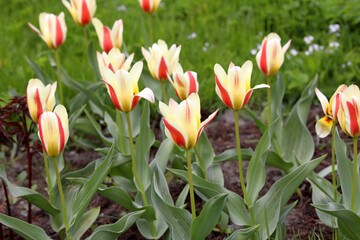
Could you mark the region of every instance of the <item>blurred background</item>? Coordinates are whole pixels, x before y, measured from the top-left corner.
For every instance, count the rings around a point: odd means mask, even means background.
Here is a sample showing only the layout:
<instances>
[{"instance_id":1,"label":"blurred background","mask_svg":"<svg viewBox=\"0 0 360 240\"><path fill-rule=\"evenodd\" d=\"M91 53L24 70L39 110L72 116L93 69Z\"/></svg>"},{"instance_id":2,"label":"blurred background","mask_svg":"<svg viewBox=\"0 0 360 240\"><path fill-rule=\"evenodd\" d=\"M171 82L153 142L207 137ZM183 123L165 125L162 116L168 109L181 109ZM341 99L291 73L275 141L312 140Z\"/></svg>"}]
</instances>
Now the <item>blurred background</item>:
<instances>
[{"instance_id":1,"label":"blurred background","mask_svg":"<svg viewBox=\"0 0 360 240\"><path fill-rule=\"evenodd\" d=\"M339 84L358 84L360 72L360 27L360 7L359 0L324 0L320 1L308 0L277 0L273 1L263 0L162 0L158 11L153 14L154 40L163 39L169 44L182 44L180 62L184 69L198 72L202 107L212 110L218 107L225 107L215 93L214 64L219 62L226 70L230 61L240 66L248 59L253 60L252 86L266 81L256 64L255 56L259 49L262 39L270 32L277 32L282 39L282 46L291 38L292 43L280 71L286 82L286 102L289 107L299 96L303 88L318 74L319 78L318 86L325 95L331 96ZM0 0L0 98L6 100L14 95L26 93L26 86L29 79L36 77L26 58L33 60L56 82L57 76L50 64L49 57L54 58L54 53L27 25L27 21L39 27L38 17L41 12L46 12L58 14L63 10L68 28L66 42L59 48L60 60L62 65L73 79L98 81L89 64L81 27L77 26L60 0ZM148 47L150 43L148 33L148 16L142 10L137 0L97 0L97 8L95 16L108 26L112 26L115 20L122 18L124 23L123 37L127 52L135 52L135 61L142 60L141 46ZM266 106L266 95L264 90L258 90L250 103L254 108ZM101 51L94 27L90 23L87 27L89 38L96 50ZM73 96L75 91L65 88L66 95ZM143 72L148 72L147 66Z\"/></svg>"}]
</instances>

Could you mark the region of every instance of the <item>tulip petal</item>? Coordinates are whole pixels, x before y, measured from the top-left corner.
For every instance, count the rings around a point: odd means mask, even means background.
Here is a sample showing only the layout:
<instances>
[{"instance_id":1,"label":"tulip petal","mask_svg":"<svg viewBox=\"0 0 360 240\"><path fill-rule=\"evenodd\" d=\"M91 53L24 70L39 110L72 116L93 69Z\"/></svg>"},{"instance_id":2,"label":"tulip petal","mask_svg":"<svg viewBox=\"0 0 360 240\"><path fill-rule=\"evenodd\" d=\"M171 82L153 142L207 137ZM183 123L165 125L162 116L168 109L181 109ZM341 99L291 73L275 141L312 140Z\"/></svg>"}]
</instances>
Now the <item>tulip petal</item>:
<instances>
[{"instance_id":1,"label":"tulip petal","mask_svg":"<svg viewBox=\"0 0 360 240\"><path fill-rule=\"evenodd\" d=\"M159 102L159 108L160 112L163 116L165 118L169 120L170 121L174 121L173 114L172 116L172 111L171 111L169 106L168 106L164 103L163 102Z\"/></svg>"},{"instance_id":2,"label":"tulip petal","mask_svg":"<svg viewBox=\"0 0 360 240\"><path fill-rule=\"evenodd\" d=\"M216 86L218 90L218 92L217 90L218 96L220 92L220 96L219 96L226 106L232 109L233 109L233 104L230 93L228 91L223 85L221 81L219 79L217 75L215 75Z\"/></svg>"},{"instance_id":3,"label":"tulip petal","mask_svg":"<svg viewBox=\"0 0 360 240\"><path fill-rule=\"evenodd\" d=\"M340 108L341 103L340 102L340 93L342 92L340 92L335 95L334 100L333 98L329 101L333 104L331 105L332 107L332 116L335 121L337 121L338 117L338 113Z\"/></svg>"},{"instance_id":4,"label":"tulip petal","mask_svg":"<svg viewBox=\"0 0 360 240\"><path fill-rule=\"evenodd\" d=\"M204 121L200 124L199 129L197 135L196 141L195 145L196 144L202 132L204 127L214 119L217 114L219 110L218 108L214 113L213 113Z\"/></svg>"},{"instance_id":5,"label":"tulip petal","mask_svg":"<svg viewBox=\"0 0 360 240\"><path fill-rule=\"evenodd\" d=\"M214 70L215 74L218 78L223 84L223 85L227 86L228 79L227 75L225 71L221 66L222 65L216 64L215 63Z\"/></svg>"},{"instance_id":6,"label":"tulip petal","mask_svg":"<svg viewBox=\"0 0 360 240\"><path fill-rule=\"evenodd\" d=\"M132 62L134 58L134 53L133 53L129 56L128 57L123 64L121 68L127 71L128 71Z\"/></svg>"},{"instance_id":7,"label":"tulip petal","mask_svg":"<svg viewBox=\"0 0 360 240\"><path fill-rule=\"evenodd\" d=\"M317 88L315 88L315 92L321 104L324 114L327 114L328 111L327 111L329 107L329 103L327 99L323 93L321 93L321 91Z\"/></svg>"},{"instance_id":8,"label":"tulip petal","mask_svg":"<svg viewBox=\"0 0 360 240\"><path fill-rule=\"evenodd\" d=\"M147 100L152 103L156 102L155 101L154 95L152 90L150 88L146 88L144 89L140 92L137 94L135 95L138 96Z\"/></svg>"},{"instance_id":9,"label":"tulip petal","mask_svg":"<svg viewBox=\"0 0 360 240\"><path fill-rule=\"evenodd\" d=\"M139 61L135 63L129 73L132 81L134 85L135 83L136 85L137 86L138 81L141 75L143 67L143 62L141 61Z\"/></svg>"},{"instance_id":10,"label":"tulip petal","mask_svg":"<svg viewBox=\"0 0 360 240\"><path fill-rule=\"evenodd\" d=\"M334 123L334 121L330 118L326 116L324 116L324 117L317 121L316 126L315 124L315 129L317 134L320 138L324 138L324 137L328 136L331 131L332 126Z\"/></svg>"},{"instance_id":11,"label":"tulip petal","mask_svg":"<svg viewBox=\"0 0 360 240\"><path fill-rule=\"evenodd\" d=\"M175 123L167 120L166 118L163 118L163 121L166 128L166 130L165 132L168 138L172 139L175 144L181 147L186 148L187 144L187 138L186 134L182 128Z\"/></svg>"},{"instance_id":12,"label":"tulip petal","mask_svg":"<svg viewBox=\"0 0 360 240\"><path fill-rule=\"evenodd\" d=\"M161 57L159 64L155 65L157 66L157 77L159 80L163 80L167 79L168 71L168 65L165 58L163 57Z\"/></svg>"},{"instance_id":13,"label":"tulip petal","mask_svg":"<svg viewBox=\"0 0 360 240\"><path fill-rule=\"evenodd\" d=\"M259 66L261 71L266 75L268 74L268 68L267 51L267 41L268 41L266 37L265 37L262 44L260 58L260 64Z\"/></svg>"},{"instance_id":14,"label":"tulip petal","mask_svg":"<svg viewBox=\"0 0 360 240\"><path fill-rule=\"evenodd\" d=\"M284 55L285 54L289 48L292 41L292 39L291 39L282 47L282 51Z\"/></svg>"},{"instance_id":15,"label":"tulip petal","mask_svg":"<svg viewBox=\"0 0 360 240\"><path fill-rule=\"evenodd\" d=\"M192 71L188 71L184 74L187 75L189 80L189 84L187 94L187 96L191 95L193 93L197 93L198 91L199 85L197 81L197 73Z\"/></svg>"},{"instance_id":16,"label":"tulip petal","mask_svg":"<svg viewBox=\"0 0 360 240\"><path fill-rule=\"evenodd\" d=\"M111 84L110 84L106 81L103 79L102 80L107 86L108 92L115 107L121 111L123 111L121 105L120 100L119 100L115 91Z\"/></svg>"},{"instance_id":17,"label":"tulip petal","mask_svg":"<svg viewBox=\"0 0 360 240\"><path fill-rule=\"evenodd\" d=\"M345 111L345 115L347 124L347 129L350 134L354 137L357 137L359 134L359 126L357 112L358 109L357 104L355 101L349 102L351 101L346 101L347 111Z\"/></svg>"},{"instance_id":18,"label":"tulip petal","mask_svg":"<svg viewBox=\"0 0 360 240\"><path fill-rule=\"evenodd\" d=\"M252 62L249 60L247 61L243 64L241 68L243 72L244 76L246 91L248 91L251 87L250 85L252 72L253 66Z\"/></svg>"},{"instance_id":19,"label":"tulip petal","mask_svg":"<svg viewBox=\"0 0 360 240\"><path fill-rule=\"evenodd\" d=\"M91 20L91 15L88 4L86 0L82 0L81 3L81 8L78 8L78 16L80 16L81 21L81 25L87 25Z\"/></svg>"}]
</instances>

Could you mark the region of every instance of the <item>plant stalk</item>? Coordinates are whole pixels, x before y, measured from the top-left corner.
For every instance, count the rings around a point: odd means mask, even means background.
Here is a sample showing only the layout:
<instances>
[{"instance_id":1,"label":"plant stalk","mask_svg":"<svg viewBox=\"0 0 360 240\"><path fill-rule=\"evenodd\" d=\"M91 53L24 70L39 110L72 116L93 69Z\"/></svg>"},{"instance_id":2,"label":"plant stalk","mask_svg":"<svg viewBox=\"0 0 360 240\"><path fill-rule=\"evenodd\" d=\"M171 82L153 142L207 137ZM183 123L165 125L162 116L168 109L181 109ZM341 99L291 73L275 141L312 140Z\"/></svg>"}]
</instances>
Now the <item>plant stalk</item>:
<instances>
[{"instance_id":1,"label":"plant stalk","mask_svg":"<svg viewBox=\"0 0 360 240\"><path fill-rule=\"evenodd\" d=\"M149 29L150 41L151 41L150 45L152 45L154 41L153 40L153 31L152 20L152 16L149 12L148 17L149 25Z\"/></svg>"},{"instance_id":2,"label":"plant stalk","mask_svg":"<svg viewBox=\"0 0 360 240\"><path fill-rule=\"evenodd\" d=\"M55 49L55 54L57 67L58 79L59 93L60 103L64 104L63 99L63 92L61 76L61 68L59 56L58 51L59 50Z\"/></svg>"},{"instance_id":3,"label":"plant stalk","mask_svg":"<svg viewBox=\"0 0 360 240\"><path fill-rule=\"evenodd\" d=\"M47 155L44 148L43 149L43 155L45 167L46 174L47 180L47 187L50 200L50 203L54 204L54 201L52 193L52 184L50 176L48 160L47 159Z\"/></svg>"},{"instance_id":4,"label":"plant stalk","mask_svg":"<svg viewBox=\"0 0 360 240\"><path fill-rule=\"evenodd\" d=\"M10 205L9 198L6 185L3 180L2 182L3 188L5 196L7 208L8 216L12 217L10 216L12 216L11 211ZM10 234L10 239L13 240L14 238L13 231L10 229L9 228Z\"/></svg>"},{"instance_id":5,"label":"plant stalk","mask_svg":"<svg viewBox=\"0 0 360 240\"><path fill-rule=\"evenodd\" d=\"M358 171L357 170L357 137L354 137L353 140L354 153L354 157L353 178L353 186L352 193L351 210L353 211L355 210L355 206L356 188L356 179Z\"/></svg>"},{"instance_id":6,"label":"plant stalk","mask_svg":"<svg viewBox=\"0 0 360 240\"><path fill-rule=\"evenodd\" d=\"M334 199L336 203L337 201L337 186L336 181L335 164L335 128L336 126L334 121L332 128L332 179L333 185Z\"/></svg>"},{"instance_id":7,"label":"plant stalk","mask_svg":"<svg viewBox=\"0 0 360 240\"><path fill-rule=\"evenodd\" d=\"M163 100L166 105L168 104L166 93L166 88L165 90L166 85L165 87L165 81L161 81L162 88Z\"/></svg>"},{"instance_id":8,"label":"plant stalk","mask_svg":"<svg viewBox=\"0 0 360 240\"><path fill-rule=\"evenodd\" d=\"M202 160L202 158L198 151L197 147L195 144L194 149L195 153L197 157L199 160L200 164L205 176L205 180L207 180L207 174L205 166Z\"/></svg>"},{"instance_id":9,"label":"plant stalk","mask_svg":"<svg viewBox=\"0 0 360 240\"><path fill-rule=\"evenodd\" d=\"M267 88L267 93L268 109L268 126L272 125L271 124L271 88ZM270 87L271 82L270 81L270 77L267 77L267 83Z\"/></svg>"},{"instance_id":10,"label":"plant stalk","mask_svg":"<svg viewBox=\"0 0 360 240\"><path fill-rule=\"evenodd\" d=\"M253 208L252 210L250 199L248 195L244 181L243 172L242 161L241 150L239 132L238 115L238 111L234 111L235 115L235 125L236 137L238 156L238 163L240 179L242 191L243 191L245 200L249 210L251 219L251 225L253 226L255 222Z\"/></svg>"},{"instance_id":11,"label":"plant stalk","mask_svg":"<svg viewBox=\"0 0 360 240\"><path fill-rule=\"evenodd\" d=\"M123 133L121 120L120 111L117 109L115 109L116 113L117 122L119 130L120 138L121 149L124 155L126 153L125 150L124 144Z\"/></svg>"},{"instance_id":12,"label":"plant stalk","mask_svg":"<svg viewBox=\"0 0 360 240\"><path fill-rule=\"evenodd\" d=\"M83 31L85 43L86 49L88 49L88 38L86 28L86 26L83 26Z\"/></svg>"},{"instance_id":13,"label":"plant stalk","mask_svg":"<svg viewBox=\"0 0 360 240\"><path fill-rule=\"evenodd\" d=\"M56 158L52 158L57 180L58 188L61 200L62 210L65 227L66 232L67 240L71 240L71 237L68 232L69 227L67 217L66 207L64 195L59 172L58 169L57 162Z\"/></svg>"},{"instance_id":14,"label":"plant stalk","mask_svg":"<svg viewBox=\"0 0 360 240\"><path fill-rule=\"evenodd\" d=\"M30 142L29 137L30 133L28 130L28 129L26 121L26 116L24 111L23 114L23 122L25 133L25 143L27 155L28 165L28 188L31 189L32 185L32 155L30 151ZM31 210L32 206L30 202L28 202L28 211L27 222L31 224L32 216L31 217L32 213Z\"/></svg>"},{"instance_id":15,"label":"plant stalk","mask_svg":"<svg viewBox=\"0 0 360 240\"><path fill-rule=\"evenodd\" d=\"M131 125L130 116L129 112L126 112L126 114L128 129L129 136L130 146L132 161L132 167L133 173L139 186L142 197L143 198L144 206L148 206L147 198L145 192L140 178L137 172L136 167L135 156L133 142ZM157 235L156 230L153 223L154 222L150 222L150 226L154 237L158 236Z\"/></svg>"},{"instance_id":16,"label":"plant stalk","mask_svg":"<svg viewBox=\"0 0 360 240\"><path fill-rule=\"evenodd\" d=\"M190 153L190 149L186 149L187 162L188 174L190 190L191 209L192 214L192 218L193 222L196 217L195 201L193 185L192 176L191 159Z\"/></svg>"}]
</instances>

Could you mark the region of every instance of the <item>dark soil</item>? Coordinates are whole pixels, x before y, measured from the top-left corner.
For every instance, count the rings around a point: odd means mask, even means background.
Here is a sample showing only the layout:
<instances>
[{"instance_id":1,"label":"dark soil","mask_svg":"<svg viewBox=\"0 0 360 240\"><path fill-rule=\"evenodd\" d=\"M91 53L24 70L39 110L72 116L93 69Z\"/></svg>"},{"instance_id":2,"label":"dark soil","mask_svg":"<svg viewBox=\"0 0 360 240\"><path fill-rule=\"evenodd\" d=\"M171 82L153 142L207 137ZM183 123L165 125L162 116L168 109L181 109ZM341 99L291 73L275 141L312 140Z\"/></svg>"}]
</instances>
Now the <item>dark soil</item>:
<instances>
[{"instance_id":1,"label":"dark soil","mask_svg":"<svg viewBox=\"0 0 360 240\"><path fill-rule=\"evenodd\" d=\"M311 191L309 183L306 181L301 184L300 188L303 198L299 198L297 194L293 195L289 203L298 200L297 204L286 220L287 232L287 239L298 239L298 235L303 239L307 239L314 231L318 233L320 228L325 239L332 239L332 230L321 223L316 214L315 210L311 205ZM216 154L219 154L228 149L236 147L235 133L234 128L234 114L230 111L225 111L206 127L205 131L212 143ZM100 195L96 194L93 198L90 204L91 207L101 207L101 213L94 225L96 226L114 223L126 210ZM308 127L313 135L316 146L314 158L327 153L329 154L316 170L319 171L327 166L331 165L331 152L330 137L321 140L317 138L314 129L316 115L322 116L323 114L320 107L313 107L310 112L309 116ZM240 118L240 132L242 148L250 147L254 149L261 136L261 134L256 125L249 119ZM99 154L93 151L86 151L79 149L71 149L66 152L67 167L71 166L69 171L81 168L99 157ZM221 164L225 179L225 187L230 190L242 195L239 179L239 175L237 162L227 162ZM45 176L42 157L39 155L33 155L33 183L36 184L36 190L46 196L46 187ZM19 159L8 163L7 172L8 177L13 184L22 186L26 186L26 181L18 182L17 177L21 172L27 170L26 156L21 153ZM56 239L60 239L58 236L51 228L48 215L33 205L33 224L42 227L51 238ZM25 221L27 217L27 202L21 199L12 199L12 206L11 204L12 215ZM282 177L281 173L278 169L271 167L267 167L267 178L266 183L260 194L262 196L269 190L272 184ZM183 181L176 179L169 183L170 191L175 201L185 184ZM140 240L144 239L137 230L136 225L134 225L124 234L118 239L136 239ZM0 183L0 212L7 214L3 192L3 188ZM206 239L217 240L224 239L227 235L214 232ZM5 239L9 239L9 231L6 227L2 226ZM202 203L200 198L196 198L197 204L200 208ZM159 129L154 129L157 136L161 135ZM84 237L91 235L91 230L88 230ZM244 170L246 175L247 162L244 162ZM15 239L23 239L15 234Z\"/></svg>"}]
</instances>

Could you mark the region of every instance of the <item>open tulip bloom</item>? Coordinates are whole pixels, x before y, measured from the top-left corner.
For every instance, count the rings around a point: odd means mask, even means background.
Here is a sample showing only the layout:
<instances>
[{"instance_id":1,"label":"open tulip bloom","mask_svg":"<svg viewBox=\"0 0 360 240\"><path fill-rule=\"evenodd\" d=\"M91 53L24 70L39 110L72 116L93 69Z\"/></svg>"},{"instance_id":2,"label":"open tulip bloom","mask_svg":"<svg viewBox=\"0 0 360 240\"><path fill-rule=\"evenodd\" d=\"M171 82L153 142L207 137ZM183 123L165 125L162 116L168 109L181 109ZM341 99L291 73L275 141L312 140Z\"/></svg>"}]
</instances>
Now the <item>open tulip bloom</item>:
<instances>
[{"instance_id":1,"label":"open tulip bloom","mask_svg":"<svg viewBox=\"0 0 360 240\"><path fill-rule=\"evenodd\" d=\"M42 12L39 16L39 20L40 30L34 26L30 23L28 23L29 27L39 35L44 41L47 45L48 47L52 49L56 49L61 46L64 42L66 38L67 28L65 21L64 13L62 12L57 16L53 14Z\"/></svg>"},{"instance_id":2,"label":"open tulip bloom","mask_svg":"<svg viewBox=\"0 0 360 240\"><path fill-rule=\"evenodd\" d=\"M173 75L173 79L169 76L168 75L168 79L174 88L176 92L176 94L180 100L184 100L193 93L197 93L199 89L199 84L197 80L197 73L192 71L186 71L184 74L182 70L181 72L175 72Z\"/></svg>"},{"instance_id":3,"label":"open tulip bloom","mask_svg":"<svg viewBox=\"0 0 360 240\"><path fill-rule=\"evenodd\" d=\"M76 24L82 26L86 25L90 23L92 18L94 15L97 7L96 5L96 1L94 0L70 0L70 2L66 0L62 0L62 2L67 9L68 9L74 20Z\"/></svg>"},{"instance_id":4,"label":"open tulip bloom","mask_svg":"<svg viewBox=\"0 0 360 240\"><path fill-rule=\"evenodd\" d=\"M116 20L111 30L108 26L104 26L100 20L96 18L93 18L92 22L96 31L99 41L101 47L104 52L109 53L112 48L121 48L123 39L123 24L122 19Z\"/></svg>"},{"instance_id":5,"label":"open tulip bloom","mask_svg":"<svg viewBox=\"0 0 360 240\"><path fill-rule=\"evenodd\" d=\"M139 2L141 6L144 11L150 14L156 11L159 5L161 0L139 0Z\"/></svg>"},{"instance_id":6,"label":"open tulip bloom","mask_svg":"<svg viewBox=\"0 0 360 240\"><path fill-rule=\"evenodd\" d=\"M57 85L57 82L53 83L54 84L49 84L45 87L43 83L38 79L30 79L28 83L27 90L27 103L30 115L34 122L37 124L42 113L48 111L52 111L55 105L56 100L55 99L55 93Z\"/></svg>"},{"instance_id":7,"label":"open tulip bloom","mask_svg":"<svg viewBox=\"0 0 360 240\"><path fill-rule=\"evenodd\" d=\"M102 70L104 66L108 68L114 72L120 69L127 71L129 70L134 57L134 53L129 56L126 58L125 54L121 53L119 49L117 48L113 48L108 54L105 52L101 53L97 51L97 57L99 69Z\"/></svg>"}]
</instances>

